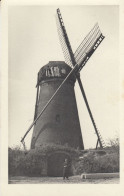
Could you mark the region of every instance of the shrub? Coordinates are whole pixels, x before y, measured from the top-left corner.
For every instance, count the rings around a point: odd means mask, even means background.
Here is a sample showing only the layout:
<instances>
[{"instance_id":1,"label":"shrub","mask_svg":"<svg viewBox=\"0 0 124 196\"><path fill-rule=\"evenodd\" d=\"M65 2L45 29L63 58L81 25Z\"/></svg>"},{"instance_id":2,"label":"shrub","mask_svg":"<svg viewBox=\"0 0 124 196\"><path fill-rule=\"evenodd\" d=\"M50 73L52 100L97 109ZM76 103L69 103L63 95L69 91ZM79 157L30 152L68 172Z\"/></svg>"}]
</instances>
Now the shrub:
<instances>
[{"instance_id":1,"label":"shrub","mask_svg":"<svg viewBox=\"0 0 124 196\"><path fill-rule=\"evenodd\" d=\"M105 147L107 148L103 151L106 153L98 153L97 150L95 154L93 151L89 151L89 153L85 154L82 159L77 162L76 161L75 168L75 174L88 173L108 173L119 172L119 147L113 148L113 146L109 147Z\"/></svg>"}]
</instances>

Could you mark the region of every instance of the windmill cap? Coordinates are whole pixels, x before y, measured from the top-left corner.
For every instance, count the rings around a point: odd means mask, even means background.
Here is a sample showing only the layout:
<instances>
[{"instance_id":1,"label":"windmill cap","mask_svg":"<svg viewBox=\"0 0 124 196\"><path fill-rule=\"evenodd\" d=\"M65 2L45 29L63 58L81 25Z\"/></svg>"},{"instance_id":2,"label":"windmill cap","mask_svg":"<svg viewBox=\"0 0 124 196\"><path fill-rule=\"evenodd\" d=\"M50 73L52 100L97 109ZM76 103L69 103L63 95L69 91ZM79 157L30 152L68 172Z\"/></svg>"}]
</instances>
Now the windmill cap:
<instances>
[{"instance_id":1,"label":"windmill cap","mask_svg":"<svg viewBox=\"0 0 124 196\"><path fill-rule=\"evenodd\" d=\"M66 78L67 74L68 75L72 68L63 61L49 61L49 63L42 67L39 72L38 75L39 77L39 81L50 80L52 80L56 78L56 79L59 78L57 79L62 79ZM76 79L74 75L73 75L71 76L70 76L69 80L73 81L74 83Z\"/></svg>"}]
</instances>

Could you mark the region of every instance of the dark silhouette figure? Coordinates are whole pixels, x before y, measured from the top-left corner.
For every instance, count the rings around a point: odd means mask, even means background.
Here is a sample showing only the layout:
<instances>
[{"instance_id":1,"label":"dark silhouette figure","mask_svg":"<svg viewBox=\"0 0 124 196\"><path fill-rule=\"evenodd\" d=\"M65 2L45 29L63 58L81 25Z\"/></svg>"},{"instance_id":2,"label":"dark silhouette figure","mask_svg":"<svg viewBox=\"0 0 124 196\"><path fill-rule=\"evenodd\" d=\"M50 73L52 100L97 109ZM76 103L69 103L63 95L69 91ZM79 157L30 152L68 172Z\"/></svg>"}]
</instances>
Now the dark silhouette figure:
<instances>
[{"instance_id":1,"label":"dark silhouette figure","mask_svg":"<svg viewBox=\"0 0 124 196\"><path fill-rule=\"evenodd\" d=\"M63 166L63 180L66 178L68 181L69 173L69 166L68 159L65 159Z\"/></svg>"}]
</instances>

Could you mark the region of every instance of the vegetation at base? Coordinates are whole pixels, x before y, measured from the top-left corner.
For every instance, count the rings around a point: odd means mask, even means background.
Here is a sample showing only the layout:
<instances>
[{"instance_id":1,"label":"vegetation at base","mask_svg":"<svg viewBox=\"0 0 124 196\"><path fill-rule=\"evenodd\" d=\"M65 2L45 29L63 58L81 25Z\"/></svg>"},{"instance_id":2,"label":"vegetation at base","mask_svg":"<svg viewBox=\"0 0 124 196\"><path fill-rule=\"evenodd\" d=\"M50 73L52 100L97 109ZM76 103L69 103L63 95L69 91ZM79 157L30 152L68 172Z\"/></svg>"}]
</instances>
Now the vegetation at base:
<instances>
[{"instance_id":1,"label":"vegetation at base","mask_svg":"<svg viewBox=\"0 0 124 196\"><path fill-rule=\"evenodd\" d=\"M120 157L119 148L119 139L117 138L113 140L110 140L106 148L104 148L104 151L98 149L98 151L96 152L89 150L89 152L83 155L75 164L75 170L74 172L76 175L84 173L110 173L119 172L119 161Z\"/></svg>"},{"instance_id":2,"label":"vegetation at base","mask_svg":"<svg viewBox=\"0 0 124 196\"><path fill-rule=\"evenodd\" d=\"M63 146L59 145L54 145L50 144L52 145L44 145L39 148L34 149L25 152L18 147L13 148L9 148L9 176L41 176L42 169L44 168L44 163L45 155L47 158L47 155L56 151L63 151L69 153L73 159L79 157L79 152L73 148L68 147L67 145Z\"/></svg>"},{"instance_id":3,"label":"vegetation at base","mask_svg":"<svg viewBox=\"0 0 124 196\"><path fill-rule=\"evenodd\" d=\"M9 176L41 176L41 172L43 169L45 156L47 157L48 154L57 151L64 151L70 154L73 160L72 165L73 174L75 175L79 175L83 173L108 173L119 172L119 140L118 139L110 141L106 148L103 150L98 149L97 151L91 150L93 149L87 150L84 154L84 151L76 150L73 148L67 146L67 145L63 146L59 145L44 145L39 148L35 149L33 149L30 151L25 152L18 147L13 148L9 148L9 162L8 160L9 166Z\"/></svg>"},{"instance_id":4,"label":"vegetation at base","mask_svg":"<svg viewBox=\"0 0 124 196\"><path fill-rule=\"evenodd\" d=\"M79 162L76 162L75 166L76 170L75 168L75 174L90 173L110 173L119 172L119 156L117 152L109 153L107 151L105 155L101 155L101 156L97 154L96 153L96 156L94 152L90 152L84 157L82 158L84 159L77 161Z\"/></svg>"}]
</instances>

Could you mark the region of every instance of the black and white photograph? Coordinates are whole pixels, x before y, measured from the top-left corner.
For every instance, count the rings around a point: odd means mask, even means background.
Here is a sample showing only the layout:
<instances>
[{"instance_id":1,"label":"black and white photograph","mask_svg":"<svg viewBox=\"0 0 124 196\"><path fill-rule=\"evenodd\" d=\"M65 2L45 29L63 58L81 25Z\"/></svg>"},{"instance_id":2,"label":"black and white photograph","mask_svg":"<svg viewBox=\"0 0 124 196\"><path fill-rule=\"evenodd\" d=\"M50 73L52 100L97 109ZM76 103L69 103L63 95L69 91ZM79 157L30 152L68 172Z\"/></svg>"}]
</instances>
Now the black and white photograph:
<instances>
[{"instance_id":1,"label":"black and white photograph","mask_svg":"<svg viewBox=\"0 0 124 196\"><path fill-rule=\"evenodd\" d=\"M6 139L6 161L5 167L7 167L6 173L8 187L21 185L24 190L24 185L36 185L41 186L48 185L65 186L79 185L84 187L92 184L106 185L111 186L112 184L119 187L121 183L121 134L122 124L121 105L124 94L121 94L121 74L122 76L120 52L123 45L121 41L120 25L121 21L120 7L118 3L108 4L59 4L55 2L52 4L32 4L28 3L18 5L13 3L7 6L7 49L8 53L7 64L7 68L2 68L2 76L6 77L7 88L3 88L4 81L1 85L2 92L6 90L7 96L1 103L7 102L6 108L4 105L4 115L7 115L6 121L2 118L2 125ZM72 193L66 192L66 194L75 195ZM3 74L5 70L7 74ZM27 195L26 191L23 195ZM4 141L1 140L3 145ZM107 195L113 195L112 193Z\"/></svg>"}]
</instances>

